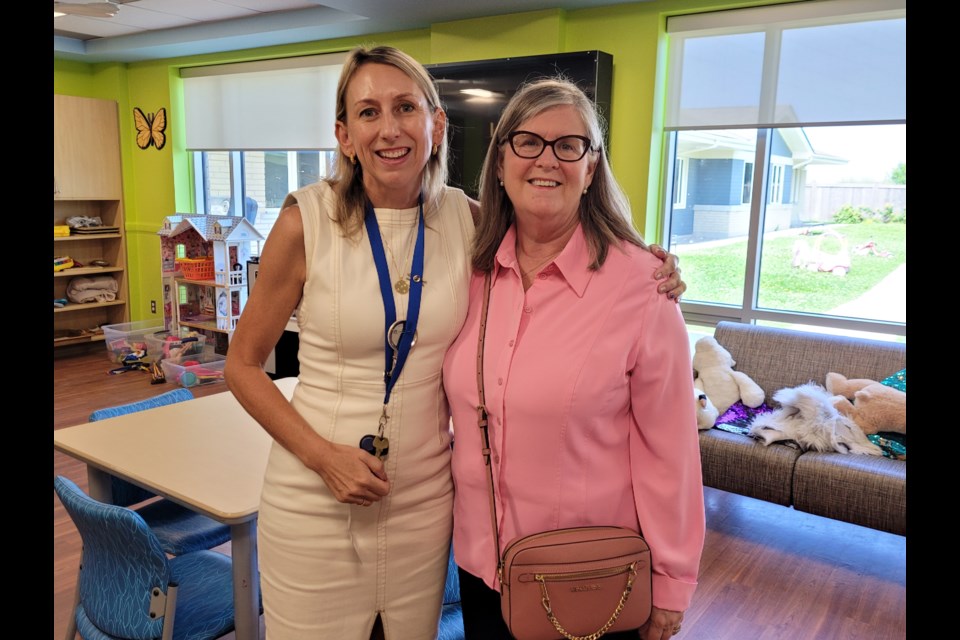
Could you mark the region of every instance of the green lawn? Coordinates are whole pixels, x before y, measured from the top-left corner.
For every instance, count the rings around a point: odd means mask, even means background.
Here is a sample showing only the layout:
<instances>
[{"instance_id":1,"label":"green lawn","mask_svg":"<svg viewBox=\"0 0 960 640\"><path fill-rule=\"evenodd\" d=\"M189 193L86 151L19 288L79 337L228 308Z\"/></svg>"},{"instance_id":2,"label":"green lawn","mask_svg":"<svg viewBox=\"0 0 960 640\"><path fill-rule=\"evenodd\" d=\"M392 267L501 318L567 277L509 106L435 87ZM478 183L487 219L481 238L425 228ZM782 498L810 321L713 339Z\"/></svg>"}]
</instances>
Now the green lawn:
<instances>
[{"instance_id":1,"label":"green lawn","mask_svg":"<svg viewBox=\"0 0 960 640\"><path fill-rule=\"evenodd\" d=\"M766 238L761 263L759 307L820 313L826 312L865 293L900 265L906 263L906 225L898 223L885 224L866 222L859 224L832 225L814 228L805 236L792 235ZM689 287L684 297L688 301L698 300L741 305L746 257L746 238L728 244L676 245L670 249L680 256L683 278ZM846 276L840 277L828 272L818 272L792 267L794 242L803 237L812 248L818 235L828 228L846 238L852 267ZM889 252L892 256L858 255L854 248L872 240L880 251ZM820 248L824 253L835 254L841 247L840 239L824 235Z\"/></svg>"}]
</instances>

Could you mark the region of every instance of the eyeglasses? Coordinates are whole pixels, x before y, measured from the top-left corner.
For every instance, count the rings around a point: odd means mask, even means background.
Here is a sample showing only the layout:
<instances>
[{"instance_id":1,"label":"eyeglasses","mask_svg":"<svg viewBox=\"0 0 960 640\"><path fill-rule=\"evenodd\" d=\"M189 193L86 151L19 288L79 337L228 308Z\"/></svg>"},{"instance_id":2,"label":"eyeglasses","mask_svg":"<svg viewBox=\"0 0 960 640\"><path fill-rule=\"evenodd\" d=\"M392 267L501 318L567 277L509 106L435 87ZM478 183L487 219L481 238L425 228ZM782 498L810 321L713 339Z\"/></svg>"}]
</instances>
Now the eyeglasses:
<instances>
[{"instance_id":1,"label":"eyeglasses","mask_svg":"<svg viewBox=\"0 0 960 640\"><path fill-rule=\"evenodd\" d=\"M507 137L513 152L519 157L529 159L538 158L544 151L547 146L552 147L554 155L558 160L566 162L575 162L580 160L587 152L592 150L592 141L587 137L576 135L563 136L553 140L547 140L538 134L526 131L512 131Z\"/></svg>"}]
</instances>

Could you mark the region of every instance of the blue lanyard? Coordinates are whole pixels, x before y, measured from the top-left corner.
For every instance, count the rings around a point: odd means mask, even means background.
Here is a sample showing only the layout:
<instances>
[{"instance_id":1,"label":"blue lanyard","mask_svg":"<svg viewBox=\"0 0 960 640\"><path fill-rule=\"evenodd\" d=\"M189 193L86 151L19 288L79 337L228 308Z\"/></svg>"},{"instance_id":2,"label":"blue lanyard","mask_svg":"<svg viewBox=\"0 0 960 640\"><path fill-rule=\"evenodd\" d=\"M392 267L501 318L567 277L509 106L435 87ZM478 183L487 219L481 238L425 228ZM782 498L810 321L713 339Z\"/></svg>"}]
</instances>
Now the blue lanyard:
<instances>
[{"instance_id":1,"label":"blue lanyard","mask_svg":"<svg viewBox=\"0 0 960 640\"><path fill-rule=\"evenodd\" d=\"M424 229L425 231L422 193L418 200L418 230L411 268L410 301L408 313L398 343L394 363L394 350L389 340L390 329L396 321L396 310L385 253L372 204L367 200L365 210L365 225L378 274L380 288L384 304L385 317L384 336L385 359L384 380L386 385L384 407L388 404L391 391L397 380L408 356L416 333L422 293L424 256Z\"/></svg>"}]
</instances>

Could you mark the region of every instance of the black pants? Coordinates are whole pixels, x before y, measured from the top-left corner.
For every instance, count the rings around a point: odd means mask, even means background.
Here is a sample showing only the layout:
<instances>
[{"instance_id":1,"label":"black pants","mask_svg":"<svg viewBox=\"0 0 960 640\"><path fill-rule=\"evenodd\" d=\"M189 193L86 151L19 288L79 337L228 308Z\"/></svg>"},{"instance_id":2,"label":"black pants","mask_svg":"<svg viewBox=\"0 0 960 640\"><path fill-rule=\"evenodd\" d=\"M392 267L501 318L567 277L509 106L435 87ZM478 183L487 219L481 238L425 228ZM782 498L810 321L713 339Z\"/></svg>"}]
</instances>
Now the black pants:
<instances>
[{"instance_id":1,"label":"black pants","mask_svg":"<svg viewBox=\"0 0 960 640\"><path fill-rule=\"evenodd\" d=\"M501 616L500 594L486 585L482 580L463 570L458 568L461 601L465 634L465 640L514 640ZM632 631L609 633L603 636L604 640L638 640L638 631Z\"/></svg>"}]
</instances>

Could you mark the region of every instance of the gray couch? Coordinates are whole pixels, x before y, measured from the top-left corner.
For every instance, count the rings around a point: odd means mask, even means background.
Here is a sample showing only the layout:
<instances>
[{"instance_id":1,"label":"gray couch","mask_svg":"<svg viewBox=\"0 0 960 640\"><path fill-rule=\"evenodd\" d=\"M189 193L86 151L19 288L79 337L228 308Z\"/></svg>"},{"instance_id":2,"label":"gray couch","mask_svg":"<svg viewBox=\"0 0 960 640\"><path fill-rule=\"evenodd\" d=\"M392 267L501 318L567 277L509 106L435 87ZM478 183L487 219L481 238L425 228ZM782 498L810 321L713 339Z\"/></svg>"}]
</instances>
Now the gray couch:
<instances>
[{"instance_id":1,"label":"gray couch","mask_svg":"<svg viewBox=\"0 0 960 640\"><path fill-rule=\"evenodd\" d=\"M704 485L768 501L811 513L901 535L906 535L906 462L883 457L834 453L804 452L785 444L765 445L749 437L713 428L699 432ZM827 372L834 371L851 378L866 378L879 381L906 367L906 348L904 344L803 332L721 321L713 337L734 356L736 370L746 373L764 389L768 406L777 407L770 397L779 389L793 387L812 381L824 385Z\"/></svg>"}]
</instances>

